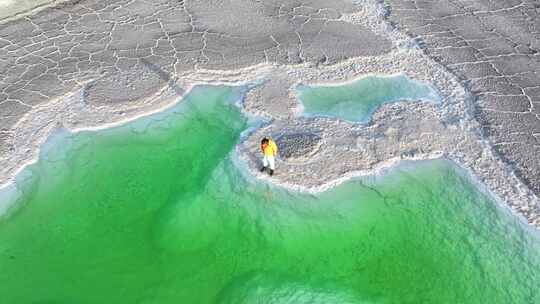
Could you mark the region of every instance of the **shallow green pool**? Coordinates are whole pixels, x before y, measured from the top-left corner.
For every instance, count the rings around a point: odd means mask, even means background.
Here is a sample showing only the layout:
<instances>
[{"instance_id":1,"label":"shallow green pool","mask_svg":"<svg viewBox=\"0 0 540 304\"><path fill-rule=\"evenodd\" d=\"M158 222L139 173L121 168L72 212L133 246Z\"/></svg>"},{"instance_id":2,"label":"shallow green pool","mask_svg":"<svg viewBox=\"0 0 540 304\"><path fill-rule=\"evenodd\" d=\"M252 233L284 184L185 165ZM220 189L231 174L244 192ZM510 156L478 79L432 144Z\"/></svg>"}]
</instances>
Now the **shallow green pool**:
<instances>
[{"instance_id":1,"label":"shallow green pool","mask_svg":"<svg viewBox=\"0 0 540 304\"><path fill-rule=\"evenodd\" d=\"M225 304L264 303L540 303L540 239L477 190L460 170L445 160L405 164L381 177L356 180L316 196L293 193L254 181L233 163L233 150L248 122L234 105L242 93L241 88L219 87L196 87L183 103L167 111L116 128L74 135L59 133L43 147L40 161L19 175L18 186L23 193L17 209L0 222L0 303L70 303L214 303Z\"/></svg>"},{"instance_id":2,"label":"shallow green pool","mask_svg":"<svg viewBox=\"0 0 540 304\"><path fill-rule=\"evenodd\" d=\"M304 109L303 114L309 116L326 116L335 117L351 121L364 123L370 120L373 113L383 104L401 101L415 101L419 100L428 101L436 103L440 102L441 98L436 90L429 85L414 80L403 74L395 74L397 75L384 76L372 75L361 78L350 83L339 85L331 85L327 86L323 85L311 86L301 85L297 87L298 96Z\"/></svg>"}]
</instances>

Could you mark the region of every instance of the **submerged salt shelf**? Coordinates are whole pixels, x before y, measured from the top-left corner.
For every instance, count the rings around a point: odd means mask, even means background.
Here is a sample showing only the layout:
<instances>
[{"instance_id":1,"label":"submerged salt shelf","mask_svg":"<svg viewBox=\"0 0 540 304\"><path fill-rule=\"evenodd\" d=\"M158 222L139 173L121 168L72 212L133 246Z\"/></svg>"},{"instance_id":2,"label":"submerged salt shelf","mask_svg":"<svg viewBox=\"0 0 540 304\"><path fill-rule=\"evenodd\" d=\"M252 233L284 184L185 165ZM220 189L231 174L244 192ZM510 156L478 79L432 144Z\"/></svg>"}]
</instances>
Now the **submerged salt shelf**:
<instances>
[{"instance_id":1,"label":"submerged salt shelf","mask_svg":"<svg viewBox=\"0 0 540 304\"><path fill-rule=\"evenodd\" d=\"M537 288L540 283L540 240L513 216L501 211L491 199L477 190L459 168L444 160L419 162L398 167L383 176L352 181L317 195L296 193L247 178L231 160L231 152L248 123L234 103L243 95L241 87L195 87L183 102L168 110L118 127L99 131L57 134L42 150L40 160L26 169L17 186L23 193L17 209L0 223L0 292L5 303L205 303L238 304L260 302L273 303L538 303L540 299Z\"/></svg>"},{"instance_id":2,"label":"submerged salt shelf","mask_svg":"<svg viewBox=\"0 0 540 304\"><path fill-rule=\"evenodd\" d=\"M303 107L303 114L307 116L327 116L336 117L351 121L360 122L365 122L369 121L374 111L384 104L401 101L429 101L437 103L441 101L441 98L435 89L429 85L410 79L408 76L401 74L389 76L379 76L375 75L367 76L350 83L338 85L301 85L297 87L298 95L300 101Z\"/></svg>"}]
</instances>

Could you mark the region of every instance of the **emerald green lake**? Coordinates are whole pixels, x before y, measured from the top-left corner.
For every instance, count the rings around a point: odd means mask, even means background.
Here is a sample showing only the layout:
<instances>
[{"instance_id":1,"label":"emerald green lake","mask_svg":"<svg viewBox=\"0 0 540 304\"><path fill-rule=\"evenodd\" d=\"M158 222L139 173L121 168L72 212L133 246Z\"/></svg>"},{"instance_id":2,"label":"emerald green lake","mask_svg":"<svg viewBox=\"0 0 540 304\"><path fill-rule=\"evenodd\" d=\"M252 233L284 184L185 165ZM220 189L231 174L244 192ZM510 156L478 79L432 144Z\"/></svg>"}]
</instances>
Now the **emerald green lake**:
<instances>
[{"instance_id":1,"label":"emerald green lake","mask_svg":"<svg viewBox=\"0 0 540 304\"><path fill-rule=\"evenodd\" d=\"M370 75L346 84L334 85L319 85L313 86L301 85L297 87L298 97L304 109L303 114L307 116L322 116L337 117L345 120L364 123L369 121L372 115L381 105L394 102L403 101L415 101L419 100L437 103L441 101L441 98L436 90L432 87L428 85L414 80L403 74L384 76Z\"/></svg>"},{"instance_id":2,"label":"emerald green lake","mask_svg":"<svg viewBox=\"0 0 540 304\"><path fill-rule=\"evenodd\" d=\"M58 132L44 145L38 162L27 167L17 178L17 206L0 220L0 302L10 304L194 303L238 304L366 303L540 303L540 240L538 235L480 191L464 172L449 161L441 160L406 163L381 176L357 179L316 195L288 191L254 179L236 164L234 149L249 123L236 105L244 93L240 87L198 86L178 105L168 110L110 129L76 133Z\"/></svg>"}]
</instances>

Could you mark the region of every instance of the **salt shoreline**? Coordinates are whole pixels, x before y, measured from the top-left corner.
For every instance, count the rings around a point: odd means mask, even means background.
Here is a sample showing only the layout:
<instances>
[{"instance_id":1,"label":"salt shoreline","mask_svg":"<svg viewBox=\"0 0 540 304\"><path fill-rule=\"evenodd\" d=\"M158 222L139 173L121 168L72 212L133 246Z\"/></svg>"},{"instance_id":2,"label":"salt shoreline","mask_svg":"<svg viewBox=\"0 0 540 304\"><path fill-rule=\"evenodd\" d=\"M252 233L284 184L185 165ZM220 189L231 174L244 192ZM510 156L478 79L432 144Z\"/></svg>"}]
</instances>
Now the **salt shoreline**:
<instances>
[{"instance_id":1,"label":"salt shoreline","mask_svg":"<svg viewBox=\"0 0 540 304\"><path fill-rule=\"evenodd\" d=\"M494 154L491 146L478 131L478 124L471 115L471 95L445 67L431 60L420 50L416 48L409 38L393 29L380 17L383 13L382 5L374 4L357 13L346 15L342 19L349 22L369 26L373 31L383 33L389 37L397 47L390 53L378 56L368 56L351 58L330 66L318 66L313 64L283 65L264 63L236 70L208 70L200 69L176 75L174 85L185 89L182 96L169 85L150 98L127 105L95 106L83 103L82 89L29 111L14 127L14 151L7 158L0 161L0 191L6 189L26 166L37 161L41 146L59 125L73 133L88 130L99 130L115 126L168 109L177 103L197 84L243 85L266 81L279 81L285 84L276 98L267 98L269 82L262 83L247 94L243 109L247 114L269 119L270 124L256 130L240 144L238 152L247 161L250 168L254 169L252 143L259 133L273 127L277 130L284 126L298 126L298 103L290 88L299 83L346 83L369 74L387 75L397 73L405 73L413 79L429 83L442 93L442 105L438 109L416 106L417 114L428 112L433 121L450 122L453 127L445 136L433 137L432 148L416 157L429 160L434 155L447 157L469 172L497 198L499 205L508 206L521 215L532 225L540 229L540 200L515 175L513 169ZM357 167L350 167L339 175L331 176L327 180L303 179L293 184L286 180L272 179L275 183L284 185L293 189L316 185L321 189L328 189L335 183L352 178L360 172L370 172L361 166L369 165L374 172L388 164L400 163L401 159L393 156L374 160L372 164L356 163ZM404 110L400 105L384 105L373 114L381 124L393 124L389 120L394 114ZM320 120L320 127L324 130L335 124L333 120ZM358 132L358 138L365 138L362 127L353 126ZM351 128L351 124L341 124L340 128ZM339 166L342 160L338 158L335 166Z\"/></svg>"}]
</instances>

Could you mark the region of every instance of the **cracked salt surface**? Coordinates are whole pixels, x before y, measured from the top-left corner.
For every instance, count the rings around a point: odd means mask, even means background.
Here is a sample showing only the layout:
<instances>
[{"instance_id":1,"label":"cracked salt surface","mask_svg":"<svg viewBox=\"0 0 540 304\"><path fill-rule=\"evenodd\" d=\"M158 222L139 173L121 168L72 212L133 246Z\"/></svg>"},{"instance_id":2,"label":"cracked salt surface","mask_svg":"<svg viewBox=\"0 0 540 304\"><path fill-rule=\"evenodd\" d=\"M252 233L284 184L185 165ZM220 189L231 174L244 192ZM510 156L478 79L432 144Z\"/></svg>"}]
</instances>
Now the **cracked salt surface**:
<instances>
[{"instance_id":1,"label":"cracked salt surface","mask_svg":"<svg viewBox=\"0 0 540 304\"><path fill-rule=\"evenodd\" d=\"M270 123L247 139L247 145L265 132L278 135L303 129L318 135L325 144L311 155L310 167L294 167L283 161L283 168L292 171L289 180L278 175L273 182L305 189L325 188L356 174L370 174L404 159L428 159L446 156L469 170L499 198L533 224L540 225L540 201L515 174L515 168L497 153L479 130L492 116L481 117L479 124L475 116L475 88L481 85L498 94L521 91L495 73L504 74L520 83L534 101L534 78L530 73L512 74L502 70L521 69L525 58L520 55L518 65L510 66L498 54L489 64L493 66L463 64L474 76L471 93L461 81L462 73L452 74L432 56L419 50L415 41L387 23L388 12L379 1L358 1L358 5L340 1L280 2L224 1L221 6L212 6L203 1L154 2L138 1L75 1L43 10L31 16L7 22L1 27L0 52L8 57L2 65L9 69L0 80L0 128L0 179L2 184L9 182L22 166L36 159L40 145L59 124L73 130L108 127L170 106L178 100L178 94L198 83L244 84L263 79L265 83L247 94L245 112L266 117ZM346 123L320 118L311 120L295 119L299 105L291 89L300 83L347 81L369 73L376 74L404 73L419 81L432 83L441 92L442 104L436 108L426 103L384 105L373 114L373 121L362 128ZM256 151L249 151L249 146L239 145L240 155L249 160L250 168L256 168ZM512 129L519 129L520 122L532 124L535 116L531 111L512 121ZM441 54L463 55L466 49L440 49ZM482 52L490 40L472 40ZM119 79L126 87L115 90L109 83ZM318 174L324 166L328 174ZM497 110L495 115L507 115ZM430 5L429 1L417 5Z\"/></svg>"},{"instance_id":2,"label":"cracked salt surface","mask_svg":"<svg viewBox=\"0 0 540 304\"><path fill-rule=\"evenodd\" d=\"M538 2L521 0L503 1L422 1L388 0L388 19L400 30L406 32L417 40L423 47L427 55L448 67L448 71L458 76L463 84L470 88L476 99L472 104L474 108L474 117L480 124L484 136L490 143L492 147L512 168L534 193L540 196L540 147L537 135L540 131L540 79L539 66L540 43L536 25L539 18ZM530 207L540 211L540 207Z\"/></svg>"},{"instance_id":3,"label":"cracked salt surface","mask_svg":"<svg viewBox=\"0 0 540 304\"><path fill-rule=\"evenodd\" d=\"M369 121L372 115L381 105L401 101L425 101L437 103L442 102L442 99L434 88L428 84L421 83L411 79L406 75L401 74L399 75L372 75L363 77L346 84L341 83L334 85L319 85L313 84L297 86L298 98L301 103L302 115L307 116L325 116L341 118L346 120L365 123Z\"/></svg>"},{"instance_id":4,"label":"cracked salt surface","mask_svg":"<svg viewBox=\"0 0 540 304\"><path fill-rule=\"evenodd\" d=\"M538 235L496 206L509 206L534 225L540 225L540 202L479 131L480 127L504 125L510 98L520 104L517 119L510 119L511 131L537 136L537 80L534 44L526 41L531 35L505 37L500 16L523 12L527 4L500 9L473 6L481 15L443 10L444 19L436 11L441 2L388 0L398 6L389 17L401 23L414 22L408 32L422 32L425 45L438 45L424 53L413 40L387 22L388 12L379 1L359 1L357 6L342 1L220 1L102 1L75 1L1 24L0 51L6 73L0 74L0 182L6 185L2 205L11 200L17 207L0 228L0 293L18 303L81 299L79 302L242 303L262 295L277 301L394 302L485 302L500 303L538 301ZM346 82L363 75L403 73L423 83L432 83L442 96L440 106L429 103L383 104L364 125L322 117L297 117L300 105L293 90L299 83ZM261 127L247 132L235 149L232 128L243 119L234 114L194 120L185 125L164 122L162 118L131 130L128 122L176 106L180 96L199 83L242 85L255 82L260 85L246 93L243 114L265 117ZM260 137L269 134L286 143L315 139L316 146L303 142L293 147L288 156L278 161L279 171L272 179L258 174ZM38 169L35 176L17 172L48 149L40 144L61 125L74 132L70 140L80 140L81 146L60 157L46 157L25 168ZM475 117L476 96L480 98L483 116ZM261 180L304 192L298 193L265 184ZM507 147L503 131L489 136L504 138L498 143ZM182 137L166 133L179 125ZM437 160L416 162L413 167L404 166L408 160ZM439 23L417 27L416 20ZM470 26L478 18L489 26ZM190 144L211 138L216 139L204 145ZM459 0L448 5L462 11ZM24 181L32 188L15 187ZM79 278L59 283L58 278ZM441 157L459 164L457 169ZM78 132L90 129L102 129L98 132ZM113 80L124 87L113 88ZM526 146L526 137L518 139Z\"/></svg>"}]
</instances>

